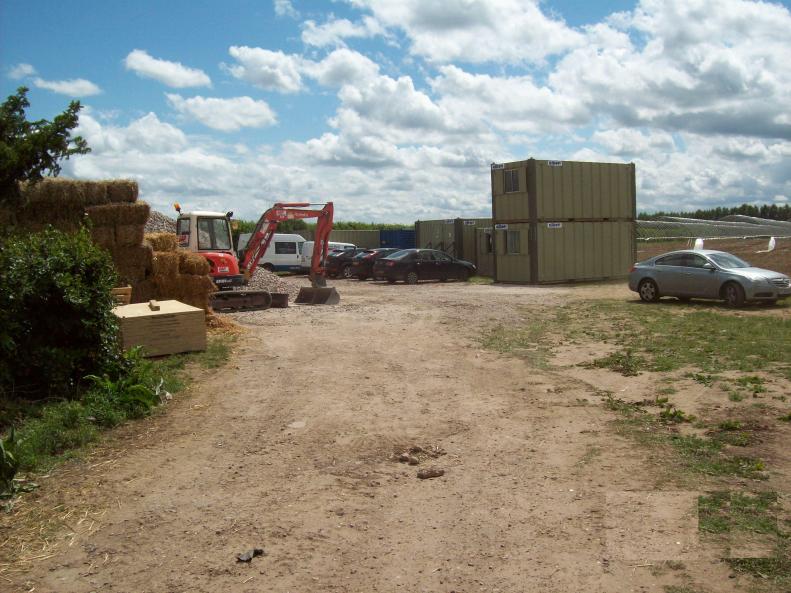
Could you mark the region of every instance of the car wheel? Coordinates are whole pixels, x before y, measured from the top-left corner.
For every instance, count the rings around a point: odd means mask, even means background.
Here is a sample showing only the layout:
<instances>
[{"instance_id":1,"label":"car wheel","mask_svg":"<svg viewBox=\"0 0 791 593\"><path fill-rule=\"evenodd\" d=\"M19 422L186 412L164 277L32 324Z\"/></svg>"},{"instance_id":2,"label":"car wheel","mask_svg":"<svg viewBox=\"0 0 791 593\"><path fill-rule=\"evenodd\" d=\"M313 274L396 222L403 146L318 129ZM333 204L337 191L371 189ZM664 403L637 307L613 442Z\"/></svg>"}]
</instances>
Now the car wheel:
<instances>
[{"instance_id":1,"label":"car wheel","mask_svg":"<svg viewBox=\"0 0 791 593\"><path fill-rule=\"evenodd\" d=\"M343 278L347 279L351 279L352 277L352 270L351 266L346 265L342 270L341 274L342 274Z\"/></svg>"},{"instance_id":2,"label":"car wheel","mask_svg":"<svg viewBox=\"0 0 791 593\"><path fill-rule=\"evenodd\" d=\"M691 298L689 297L675 297L681 302L686 303L690 302Z\"/></svg>"},{"instance_id":3,"label":"car wheel","mask_svg":"<svg viewBox=\"0 0 791 593\"><path fill-rule=\"evenodd\" d=\"M730 307L740 307L744 305L745 299L745 293L743 288L737 282L727 282L722 290L722 295L726 303Z\"/></svg>"},{"instance_id":4,"label":"car wheel","mask_svg":"<svg viewBox=\"0 0 791 593\"><path fill-rule=\"evenodd\" d=\"M638 292L641 299L645 302L655 302L659 300L659 292L657 284L651 279L643 279L638 286Z\"/></svg>"},{"instance_id":5,"label":"car wheel","mask_svg":"<svg viewBox=\"0 0 791 593\"><path fill-rule=\"evenodd\" d=\"M414 285L418 283L418 276L416 272L412 271L411 271L406 274L405 279L405 283L407 284Z\"/></svg>"},{"instance_id":6,"label":"car wheel","mask_svg":"<svg viewBox=\"0 0 791 593\"><path fill-rule=\"evenodd\" d=\"M272 264L270 263L266 263L263 265L263 269L271 273L272 272L274 272L274 268Z\"/></svg>"},{"instance_id":7,"label":"car wheel","mask_svg":"<svg viewBox=\"0 0 791 593\"><path fill-rule=\"evenodd\" d=\"M393 284L397 281L396 280L395 278L389 278L388 276L387 281L389 284Z\"/></svg>"}]
</instances>

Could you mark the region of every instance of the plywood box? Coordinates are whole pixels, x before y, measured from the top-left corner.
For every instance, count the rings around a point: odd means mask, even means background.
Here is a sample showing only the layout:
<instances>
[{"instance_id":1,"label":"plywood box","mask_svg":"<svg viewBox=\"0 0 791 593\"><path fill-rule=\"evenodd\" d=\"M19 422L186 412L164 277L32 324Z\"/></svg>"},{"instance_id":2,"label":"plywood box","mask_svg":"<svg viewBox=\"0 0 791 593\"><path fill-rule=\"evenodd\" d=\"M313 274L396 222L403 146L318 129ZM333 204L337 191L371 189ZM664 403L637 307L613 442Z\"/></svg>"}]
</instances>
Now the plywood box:
<instances>
[{"instance_id":1,"label":"plywood box","mask_svg":"<svg viewBox=\"0 0 791 593\"><path fill-rule=\"evenodd\" d=\"M142 346L146 356L156 356L194 351L202 351L206 349L206 337L205 314L203 309L190 306L175 300L167 300L127 305L115 307L113 311L119 319L123 349L129 349L136 346Z\"/></svg>"}]
</instances>

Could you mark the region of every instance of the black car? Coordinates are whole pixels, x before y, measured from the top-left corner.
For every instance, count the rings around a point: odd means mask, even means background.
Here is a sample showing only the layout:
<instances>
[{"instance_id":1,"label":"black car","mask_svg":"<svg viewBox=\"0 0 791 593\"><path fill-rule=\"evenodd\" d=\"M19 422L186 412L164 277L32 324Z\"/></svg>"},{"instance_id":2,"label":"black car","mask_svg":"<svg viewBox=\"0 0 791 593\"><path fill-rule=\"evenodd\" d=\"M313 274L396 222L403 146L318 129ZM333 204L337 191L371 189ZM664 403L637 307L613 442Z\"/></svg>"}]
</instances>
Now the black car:
<instances>
[{"instance_id":1,"label":"black car","mask_svg":"<svg viewBox=\"0 0 791 593\"><path fill-rule=\"evenodd\" d=\"M472 263L455 258L441 251L429 249L405 249L378 260L374 263L374 276L384 276L390 284L402 279L406 284L415 284L421 280L436 280L445 281L449 279L456 279L464 281L476 273L476 268Z\"/></svg>"},{"instance_id":2,"label":"black car","mask_svg":"<svg viewBox=\"0 0 791 593\"><path fill-rule=\"evenodd\" d=\"M328 254L325 263L325 270L327 275L333 278L340 276L346 278L351 278L351 266L353 257L367 250L363 248L356 248L352 249L340 250Z\"/></svg>"},{"instance_id":3,"label":"black car","mask_svg":"<svg viewBox=\"0 0 791 593\"><path fill-rule=\"evenodd\" d=\"M376 278L373 273L374 264L377 260L390 255L401 250L397 248L376 248L366 250L358 254L352 259L351 270L351 276L361 280L365 280L370 277Z\"/></svg>"}]
</instances>

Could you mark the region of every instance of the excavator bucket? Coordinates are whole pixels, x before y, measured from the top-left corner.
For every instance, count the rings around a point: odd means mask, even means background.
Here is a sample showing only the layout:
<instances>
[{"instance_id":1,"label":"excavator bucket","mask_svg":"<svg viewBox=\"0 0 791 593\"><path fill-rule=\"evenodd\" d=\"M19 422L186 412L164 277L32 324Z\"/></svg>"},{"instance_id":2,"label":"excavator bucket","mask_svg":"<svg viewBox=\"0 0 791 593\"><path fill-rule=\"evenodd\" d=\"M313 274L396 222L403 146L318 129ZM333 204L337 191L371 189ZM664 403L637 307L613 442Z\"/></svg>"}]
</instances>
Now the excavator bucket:
<instances>
[{"instance_id":1,"label":"excavator bucket","mask_svg":"<svg viewBox=\"0 0 791 593\"><path fill-rule=\"evenodd\" d=\"M294 303L300 304L323 305L332 305L340 303L340 296L335 288L319 287L314 287L310 288L301 288Z\"/></svg>"}]
</instances>

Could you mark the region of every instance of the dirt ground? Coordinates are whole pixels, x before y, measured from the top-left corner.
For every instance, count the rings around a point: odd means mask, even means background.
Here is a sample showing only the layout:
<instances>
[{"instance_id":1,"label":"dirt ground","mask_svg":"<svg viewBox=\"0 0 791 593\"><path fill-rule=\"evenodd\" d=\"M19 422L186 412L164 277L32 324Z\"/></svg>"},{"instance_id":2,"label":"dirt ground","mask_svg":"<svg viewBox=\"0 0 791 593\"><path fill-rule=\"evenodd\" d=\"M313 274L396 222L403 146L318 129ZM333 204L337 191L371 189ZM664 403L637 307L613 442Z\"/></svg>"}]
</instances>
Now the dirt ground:
<instances>
[{"instance_id":1,"label":"dirt ground","mask_svg":"<svg viewBox=\"0 0 791 593\"><path fill-rule=\"evenodd\" d=\"M238 342L229 365L218 371L201 371L190 390L171 401L163 412L114 432L105 446L40 480L41 488L18 504L19 523L0 538L0 556L7 554L18 530L41 524L43 546L29 548L0 578L1 591L116 592L542 592L645 593L671 590L740 591L746 584L697 537L696 490L668 487L642 450L613 430L614 414L600 405L599 386L567 368L535 369L521 359L484 350L476 340L488 326L521 320L524 303L549 307L582 297L635 298L621 285L549 288L450 284L401 285L337 281L343 302L333 307L300 307L234 315L248 330ZM235 554L256 548L266 552L248 563L236 562ZM421 481L418 470L440 468L445 475ZM418 464L398 461L405 452Z\"/></svg>"}]
</instances>

